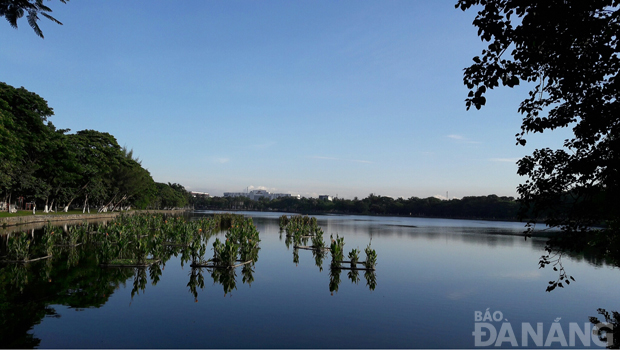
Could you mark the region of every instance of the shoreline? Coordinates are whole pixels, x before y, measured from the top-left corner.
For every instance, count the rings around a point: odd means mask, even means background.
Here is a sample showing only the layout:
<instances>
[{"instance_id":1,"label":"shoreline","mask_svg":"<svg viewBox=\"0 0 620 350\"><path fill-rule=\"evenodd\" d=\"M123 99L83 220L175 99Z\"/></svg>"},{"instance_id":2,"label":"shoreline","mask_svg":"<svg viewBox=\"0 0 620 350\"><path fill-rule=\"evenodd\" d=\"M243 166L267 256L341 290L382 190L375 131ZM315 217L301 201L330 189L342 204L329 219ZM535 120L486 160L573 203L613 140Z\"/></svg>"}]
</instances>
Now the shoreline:
<instances>
[{"instance_id":1,"label":"shoreline","mask_svg":"<svg viewBox=\"0 0 620 350\"><path fill-rule=\"evenodd\" d=\"M382 217L409 218L421 218L442 219L465 220L500 222L509 222L522 223L525 225L528 221L520 221L516 218L510 219L476 217L456 217L428 216L407 215L387 214L378 214L370 213L366 214L358 213L328 212L322 212L318 211L316 212L310 211L306 212L298 211L265 210L247 209L221 209L217 208L213 209L209 208L202 208L200 209L193 209L193 211L213 211L232 212L237 211L260 212L266 212L264 213L272 212L313 216L318 215L340 215L359 216ZM545 224L541 221L536 224Z\"/></svg>"},{"instance_id":2,"label":"shoreline","mask_svg":"<svg viewBox=\"0 0 620 350\"><path fill-rule=\"evenodd\" d=\"M113 218L121 214L127 214L132 215L136 213L153 213L176 214L192 211L189 209L179 209L177 210L134 210L117 212L82 214L63 214L61 213L41 215L43 214L38 214L26 216L17 216L0 218L0 227L4 228L13 226L40 223L63 221L73 221L89 219L106 219Z\"/></svg>"}]
</instances>

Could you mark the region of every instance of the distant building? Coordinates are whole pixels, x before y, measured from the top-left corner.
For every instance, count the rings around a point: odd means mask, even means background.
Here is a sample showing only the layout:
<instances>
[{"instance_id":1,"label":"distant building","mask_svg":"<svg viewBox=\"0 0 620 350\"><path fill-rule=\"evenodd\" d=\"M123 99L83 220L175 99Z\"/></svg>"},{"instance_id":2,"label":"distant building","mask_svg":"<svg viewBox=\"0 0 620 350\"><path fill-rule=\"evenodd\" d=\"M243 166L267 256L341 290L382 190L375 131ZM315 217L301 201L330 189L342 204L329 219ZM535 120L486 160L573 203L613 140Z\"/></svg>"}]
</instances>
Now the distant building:
<instances>
[{"instance_id":1,"label":"distant building","mask_svg":"<svg viewBox=\"0 0 620 350\"><path fill-rule=\"evenodd\" d=\"M319 200L331 201L333 200L332 196L328 195L319 195Z\"/></svg>"},{"instance_id":2,"label":"distant building","mask_svg":"<svg viewBox=\"0 0 620 350\"><path fill-rule=\"evenodd\" d=\"M209 193L203 192L201 192L189 191L190 195L191 195L196 198L197 197L210 197Z\"/></svg>"},{"instance_id":3,"label":"distant building","mask_svg":"<svg viewBox=\"0 0 620 350\"><path fill-rule=\"evenodd\" d=\"M254 190L247 192L224 192L223 197L244 197L248 198L252 200L258 200L261 198L265 198L271 200L279 198L290 197L300 199L300 195L293 195L285 193L271 193L265 190Z\"/></svg>"}]
</instances>

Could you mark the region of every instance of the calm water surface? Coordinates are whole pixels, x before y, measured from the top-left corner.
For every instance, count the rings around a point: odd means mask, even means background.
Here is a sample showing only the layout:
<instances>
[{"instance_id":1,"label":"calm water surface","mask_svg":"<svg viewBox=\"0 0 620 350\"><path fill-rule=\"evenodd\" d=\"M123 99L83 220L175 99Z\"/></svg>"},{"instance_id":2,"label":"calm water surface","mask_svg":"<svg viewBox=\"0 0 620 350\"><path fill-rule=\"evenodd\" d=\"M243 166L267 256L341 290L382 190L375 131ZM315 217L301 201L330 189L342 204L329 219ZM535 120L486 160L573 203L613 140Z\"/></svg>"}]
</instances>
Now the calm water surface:
<instances>
[{"instance_id":1,"label":"calm water surface","mask_svg":"<svg viewBox=\"0 0 620 350\"><path fill-rule=\"evenodd\" d=\"M209 272L203 270L204 288L197 287L195 296L188 285L193 271L186 262L182 267L180 255L167 261L156 284L149 279L144 289L132 297L132 289L137 276L133 269L115 274L100 272L100 276L92 277L94 268L80 272L87 258L64 272L64 286L41 297L49 311L28 332L41 348L431 348L474 348L475 311L501 311L505 319L512 324L520 344L520 324L543 322L546 330L554 321L559 321L567 332L569 322L588 323L588 316L597 316L596 309L618 310L619 273L617 269L578 258L563 257L563 267L577 280L568 287L545 293L548 282L559 277L551 268L538 269L538 260L543 253L544 239L525 239L514 235L524 230L521 223L409 218L350 216L316 216L326 234L345 236L345 254L353 248L364 249L372 239L372 246L378 253L375 290L370 289L362 271L356 284L351 281L346 270L342 270L337 292L330 292L329 253L319 269L310 251L299 250L299 262L295 264L293 249L286 246L284 235L279 232L278 218L282 213L244 212L252 217L261 234L259 258L255 265L252 284L245 283L239 267L237 271L236 288L226 294L222 284L214 282ZM88 303L89 285L99 283L107 285L108 295L98 296L101 302ZM38 294L26 287L24 292L32 299ZM210 211L193 215L209 215ZM43 300L55 300L51 305ZM551 345L559 348L559 341Z\"/></svg>"}]
</instances>

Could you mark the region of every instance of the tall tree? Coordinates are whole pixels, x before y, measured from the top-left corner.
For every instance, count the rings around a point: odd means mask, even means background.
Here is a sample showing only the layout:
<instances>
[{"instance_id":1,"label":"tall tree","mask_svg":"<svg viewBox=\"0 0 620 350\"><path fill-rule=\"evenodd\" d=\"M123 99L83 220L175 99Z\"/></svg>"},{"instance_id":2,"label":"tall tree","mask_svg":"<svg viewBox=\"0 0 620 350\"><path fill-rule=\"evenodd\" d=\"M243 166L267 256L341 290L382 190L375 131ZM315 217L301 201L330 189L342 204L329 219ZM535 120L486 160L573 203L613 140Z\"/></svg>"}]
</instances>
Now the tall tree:
<instances>
[{"instance_id":1,"label":"tall tree","mask_svg":"<svg viewBox=\"0 0 620 350\"><path fill-rule=\"evenodd\" d=\"M11 26L17 29L18 28L17 21L26 14L27 21L31 27L39 37L44 38L43 33L38 24L39 14L62 26L62 23L48 13L53 12L50 8L43 4L43 0L0 0L0 16L4 16ZM65 3L69 0L58 0L63 3Z\"/></svg>"},{"instance_id":2,"label":"tall tree","mask_svg":"<svg viewBox=\"0 0 620 350\"><path fill-rule=\"evenodd\" d=\"M619 46L620 34L620 1L616 0L459 0L455 7L465 10L476 6L478 13L473 23L481 39L489 44L464 72L464 83L471 90L466 100L467 110L472 106L478 109L485 105L485 92L501 85L511 87L525 81L531 89L517 110L523 115L521 130L516 136L517 144L525 145L528 133L540 133L560 128L572 127L573 134L560 149L540 148L518 161L518 174L529 178L517 188L522 204L522 215L530 213L533 220L543 217L548 225L562 228L565 234L555 243L575 248L594 241L601 242L601 249L608 249L610 244L619 248L618 221L620 217L619 155L620 143L620 79L618 75L620 68ZM592 225L605 224L605 230L594 230Z\"/></svg>"},{"instance_id":3,"label":"tall tree","mask_svg":"<svg viewBox=\"0 0 620 350\"><path fill-rule=\"evenodd\" d=\"M54 128L47 118L53 115L53 110L49 108L46 101L38 95L23 88L15 88L7 84L0 82L0 191L9 201L13 191L22 193L32 191L40 184L34 176L35 172L39 167L39 162L44 156L45 145Z\"/></svg>"}]
</instances>

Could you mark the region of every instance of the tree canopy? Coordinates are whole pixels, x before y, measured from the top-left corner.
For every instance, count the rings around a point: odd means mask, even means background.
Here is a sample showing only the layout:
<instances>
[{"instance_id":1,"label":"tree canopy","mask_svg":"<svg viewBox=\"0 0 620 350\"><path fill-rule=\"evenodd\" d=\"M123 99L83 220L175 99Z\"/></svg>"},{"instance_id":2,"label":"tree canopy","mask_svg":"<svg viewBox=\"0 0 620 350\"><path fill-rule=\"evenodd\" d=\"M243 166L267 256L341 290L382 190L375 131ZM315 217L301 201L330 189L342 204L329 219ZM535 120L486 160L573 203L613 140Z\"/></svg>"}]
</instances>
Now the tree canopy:
<instances>
[{"instance_id":1,"label":"tree canopy","mask_svg":"<svg viewBox=\"0 0 620 350\"><path fill-rule=\"evenodd\" d=\"M9 23L14 28L18 29L17 20L21 18L26 14L26 16L28 23L34 31L39 37L44 38L43 33L38 24L39 14L62 26L62 23L48 13L53 12L48 6L44 5L43 0L0 0L0 16L4 16ZM65 3L70 0L59 0L60 2Z\"/></svg>"},{"instance_id":2,"label":"tree canopy","mask_svg":"<svg viewBox=\"0 0 620 350\"><path fill-rule=\"evenodd\" d=\"M132 205L144 208L163 208L184 207L189 204L189 195L180 184L156 184L149 173L133 155L133 151L119 146L115 137L109 133L92 130L83 130L70 134L68 129L59 130L48 120L54 113L42 97L23 88L15 88L5 83L0 82L0 203L5 209L4 203L13 203L16 198L23 197L25 201L38 204L38 208L48 210L55 205L67 211L76 200L83 200L84 211L93 203L97 210L111 210Z\"/></svg>"},{"instance_id":3,"label":"tree canopy","mask_svg":"<svg viewBox=\"0 0 620 350\"><path fill-rule=\"evenodd\" d=\"M606 238L602 246L620 246L610 240L618 236L618 219L620 215L620 175L619 171L620 127L619 95L620 89L618 46L620 35L620 0L550 0L546 1L524 0L459 0L455 7L465 10L475 8L478 12L473 24L478 30L479 37L489 44L464 72L464 83L470 90L466 103L467 109L473 106L479 110L486 102L485 94L489 90L501 86L513 87L523 82L531 89L518 108L523 117L520 133L516 134L517 144L525 146L527 134L547 132L559 128L572 128L572 137L565 140L561 149L541 148L518 161L518 174L529 178L518 187L523 213L530 212L535 218L542 218L550 226L561 227L570 239L563 240L584 245L583 236L603 233ZM604 230L591 229L597 225L603 225Z\"/></svg>"}]
</instances>

